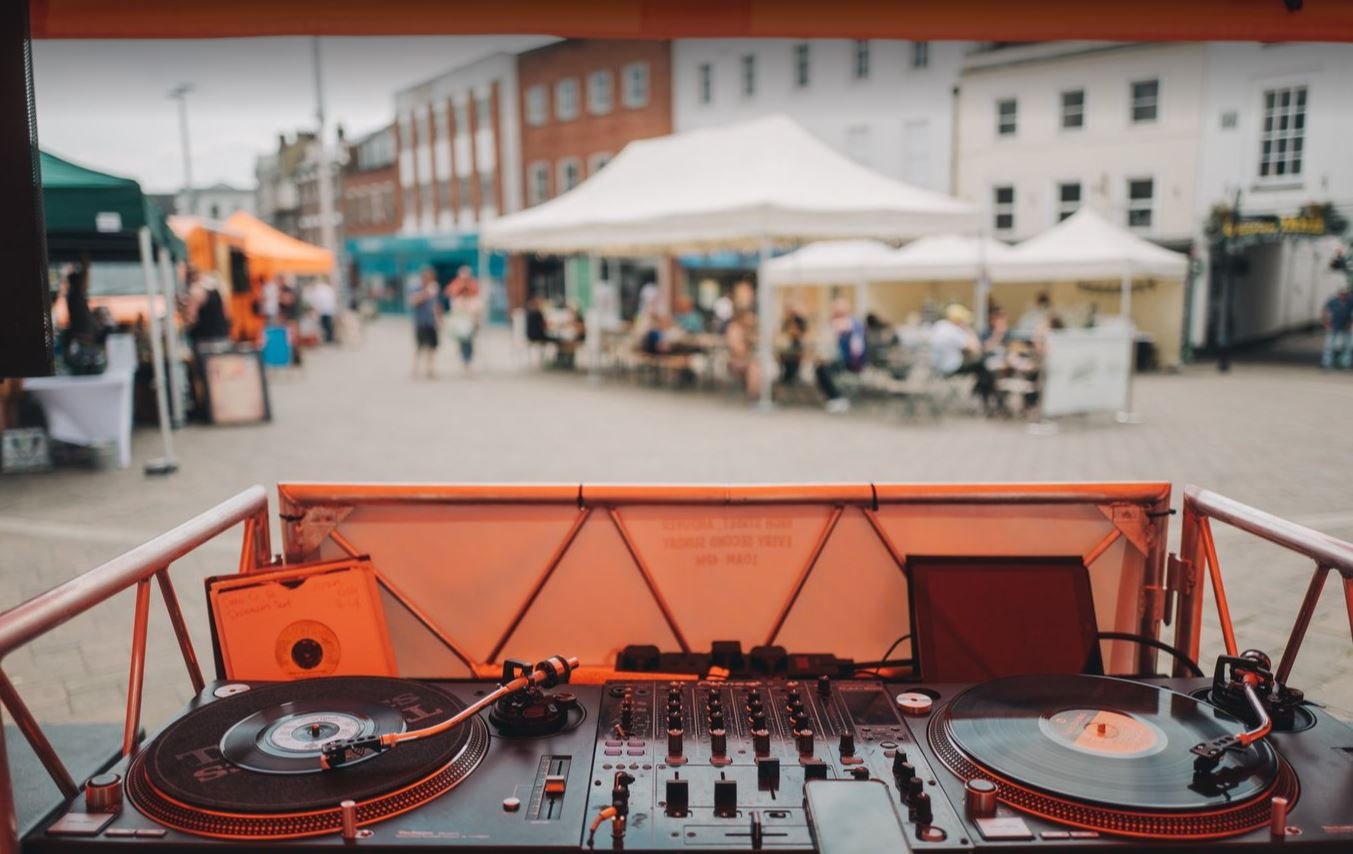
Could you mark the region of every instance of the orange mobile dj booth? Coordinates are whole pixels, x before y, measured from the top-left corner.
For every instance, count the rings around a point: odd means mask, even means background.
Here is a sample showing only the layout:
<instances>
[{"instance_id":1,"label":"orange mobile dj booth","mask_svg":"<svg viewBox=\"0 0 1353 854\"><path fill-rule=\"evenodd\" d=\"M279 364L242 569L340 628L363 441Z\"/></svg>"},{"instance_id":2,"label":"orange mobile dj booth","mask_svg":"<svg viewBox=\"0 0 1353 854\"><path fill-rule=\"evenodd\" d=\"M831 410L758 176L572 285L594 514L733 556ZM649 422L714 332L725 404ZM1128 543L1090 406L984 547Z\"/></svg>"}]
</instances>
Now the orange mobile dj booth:
<instances>
[{"instance_id":1,"label":"orange mobile dj booth","mask_svg":"<svg viewBox=\"0 0 1353 854\"><path fill-rule=\"evenodd\" d=\"M165 851L327 845L366 850L936 850L1081 850L1108 845L1184 851L1202 843L1344 851L1353 845L1353 730L1286 685L1328 574L1340 575L1353 630L1353 545L1194 487L1185 489L1178 543L1170 549L1171 485L1162 483L715 486L279 484L276 556L266 490L256 486L132 551L0 615L0 656L5 656L127 589L136 589L122 748L90 779L75 779L9 679L0 672L0 701L62 793L61 801L22 836L0 836L0 852L112 850L131 843ZM1312 560L1315 568L1279 661L1241 647L1232 624L1211 527L1216 520ZM145 736L140 720L152 586L167 609L195 700L159 733ZM240 563L185 600L173 566L219 534L241 530ZM1212 589L1224 657L1199 663L1206 585ZM0 775L0 808L13 829L13 785L7 765ZM189 614L209 624L210 655L195 648Z\"/></svg>"}]
</instances>

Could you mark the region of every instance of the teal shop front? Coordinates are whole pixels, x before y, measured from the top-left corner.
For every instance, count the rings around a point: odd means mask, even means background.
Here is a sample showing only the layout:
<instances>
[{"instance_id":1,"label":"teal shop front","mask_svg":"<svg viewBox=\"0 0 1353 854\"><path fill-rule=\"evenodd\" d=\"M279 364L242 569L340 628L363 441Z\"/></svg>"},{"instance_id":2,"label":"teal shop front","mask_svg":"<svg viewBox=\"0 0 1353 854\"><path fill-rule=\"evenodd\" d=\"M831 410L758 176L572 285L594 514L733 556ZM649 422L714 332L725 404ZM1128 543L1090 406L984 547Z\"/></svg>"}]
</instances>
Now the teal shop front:
<instances>
[{"instance_id":1,"label":"teal shop front","mask_svg":"<svg viewBox=\"0 0 1353 854\"><path fill-rule=\"evenodd\" d=\"M361 298L373 301L382 313L405 313L407 309L405 296L411 283L416 282L423 267L430 266L436 271L438 281L444 284L450 281L461 266L469 266L479 280L487 298L488 322L499 324L507 321L507 301L505 285L506 256L496 252L485 252L482 259L476 234L456 235L394 235L351 238L346 242L345 248L354 288ZM481 259L487 269L480 269Z\"/></svg>"}]
</instances>

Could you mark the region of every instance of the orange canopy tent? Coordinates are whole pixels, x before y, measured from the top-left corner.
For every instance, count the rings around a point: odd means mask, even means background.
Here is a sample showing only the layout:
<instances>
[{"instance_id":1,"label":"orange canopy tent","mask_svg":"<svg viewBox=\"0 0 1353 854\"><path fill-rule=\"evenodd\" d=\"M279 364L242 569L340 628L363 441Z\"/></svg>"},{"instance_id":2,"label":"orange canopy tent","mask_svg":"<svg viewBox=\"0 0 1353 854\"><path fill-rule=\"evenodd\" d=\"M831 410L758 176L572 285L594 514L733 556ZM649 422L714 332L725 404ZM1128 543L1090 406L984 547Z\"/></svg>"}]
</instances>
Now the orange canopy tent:
<instances>
[{"instance_id":1,"label":"orange canopy tent","mask_svg":"<svg viewBox=\"0 0 1353 854\"><path fill-rule=\"evenodd\" d=\"M245 253L248 258L251 275L264 277L279 274L311 275L332 274L334 267L334 253L284 234L244 211L237 211L225 221L226 228L243 235Z\"/></svg>"}]
</instances>

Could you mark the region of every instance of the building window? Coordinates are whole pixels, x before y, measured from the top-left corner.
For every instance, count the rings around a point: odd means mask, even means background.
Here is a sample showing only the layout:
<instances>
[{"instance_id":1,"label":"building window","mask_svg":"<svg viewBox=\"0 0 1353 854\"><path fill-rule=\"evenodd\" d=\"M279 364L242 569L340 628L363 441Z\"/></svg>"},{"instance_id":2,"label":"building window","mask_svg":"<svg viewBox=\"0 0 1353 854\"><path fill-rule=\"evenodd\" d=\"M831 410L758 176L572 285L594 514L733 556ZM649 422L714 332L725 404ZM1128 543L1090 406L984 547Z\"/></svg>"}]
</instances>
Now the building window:
<instances>
[{"instance_id":1,"label":"building window","mask_svg":"<svg viewBox=\"0 0 1353 854\"><path fill-rule=\"evenodd\" d=\"M613 108L613 77L610 70L599 70L591 73L588 78L588 111L595 115L602 115L610 113Z\"/></svg>"},{"instance_id":2,"label":"building window","mask_svg":"<svg viewBox=\"0 0 1353 854\"><path fill-rule=\"evenodd\" d=\"M1078 129L1084 126L1085 93L1083 89L1062 91L1061 96L1061 128L1066 129Z\"/></svg>"},{"instance_id":3,"label":"building window","mask_svg":"<svg viewBox=\"0 0 1353 854\"><path fill-rule=\"evenodd\" d=\"M456 178L459 206L463 208L473 207L472 188L472 184L471 177L467 175L461 175Z\"/></svg>"},{"instance_id":4,"label":"building window","mask_svg":"<svg viewBox=\"0 0 1353 854\"><path fill-rule=\"evenodd\" d=\"M456 135L468 134L470 131L470 123L468 102L462 100L455 103L454 107L455 121L456 125L455 130Z\"/></svg>"},{"instance_id":5,"label":"building window","mask_svg":"<svg viewBox=\"0 0 1353 854\"><path fill-rule=\"evenodd\" d=\"M741 89L743 96L750 97L755 95L756 85L756 56L748 54L741 57Z\"/></svg>"},{"instance_id":6,"label":"building window","mask_svg":"<svg viewBox=\"0 0 1353 854\"><path fill-rule=\"evenodd\" d=\"M530 204L538 204L547 200L550 195L550 175L549 164L542 162L531 163L529 168L528 197Z\"/></svg>"},{"instance_id":7,"label":"building window","mask_svg":"<svg viewBox=\"0 0 1353 854\"><path fill-rule=\"evenodd\" d=\"M993 224L994 229L999 232L1011 231L1014 227L1014 207L1015 191L1013 186L998 186L993 188L993 211L994 215Z\"/></svg>"},{"instance_id":8,"label":"building window","mask_svg":"<svg viewBox=\"0 0 1353 854\"><path fill-rule=\"evenodd\" d=\"M480 203L482 207L496 207L495 176L492 171L479 173L479 180Z\"/></svg>"},{"instance_id":9,"label":"building window","mask_svg":"<svg viewBox=\"0 0 1353 854\"><path fill-rule=\"evenodd\" d=\"M1131 119L1132 123L1155 122L1158 117L1159 95L1159 82L1156 78L1149 80L1139 81L1131 83Z\"/></svg>"},{"instance_id":10,"label":"building window","mask_svg":"<svg viewBox=\"0 0 1353 854\"><path fill-rule=\"evenodd\" d=\"M568 158L558 161L558 177L557 181L560 193L566 192L577 186L581 180L581 167L579 161L575 158Z\"/></svg>"},{"instance_id":11,"label":"building window","mask_svg":"<svg viewBox=\"0 0 1353 854\"><path fill-rule=\"evenodd\" d=\"M712 100L712 65L709 63L702 63L697 67L698 79L698 96L700 104L709 104Z\"/></svg>"},{"instance_id":12,"label":"building window","mask_svg":"<svg viewBox=\"0 0 1353 854\"><path fill-rule=\"evenodd\" d=\"M1127 223L1130 228L1150 228L1152 224L1152 214L1154 191L1154 181L1150 178L1144 179L1129 179L1127 183L1128 202L1127 207Z\"/></svg>"},{"instance_id":13,"label":"building window","mask_svg":"<svg viewBox=\"0 0 1353 854\"><path fill-rule=\"evenodd\" d=\"M537 126L544 125L548 119L548 92L545 86L537 85L529 88L526 93L526 121L528 125Z\"/></svg>"},{"instance_id":14,"label":"building window","mask_svg":"<svg viewBox=\"0 0 1353 854\"><path fill-rule=\"evenodd\" d=\"M434 120L436 139L438 141L444 141L450 138L450 133L448 125L448 114L444 104L434 110Z\"/></svg>"},{"instance_id":15,"label":"building window","mask_svg":"<svg viewBox=\"0 0 1353 854\"><path fill-rule=\"evenodd\" d=\"M997 102L997 133L1001 136L1010 136L1015 134L1017 125L1017 101L1013 99L1002 99Z\"/></svg>"},{"instance_id":16,"label":"building window","mask_svg":"<svg viewBox=\"0 0 1353 854\"><path fill-rule=\"evenodd\" d=\"M804 88L808 86L810 81L810 57L808 44L801 43L794 46L795 85L799 88Z\"/></svg>"},{"instance_id":17,"label":"building window","mask_svg":"<svg viewBox=\"0 0 1353 854\"><path fill-rule=\"evenodd\" d=\"M929 41L914 41L911 46L911 67L914 69L920 69L927 68L929 64Z\"/></svg>"},{"instance_id":18,"label":"building window","mask_svg":"<svg viewBox=\"0 0 1353 854\"><path fill-rule=\"evenodd\" d=\"M490 98L488 94L479 94L475 100L475 108L476 112L475 119L477 129L486 129L491 127L492 123L492 114Z\"/></svg>"},{"instance_id":19,"label":"building window","mask_svg":"<svg viewBox=\"0 0 1353 854\"><path fill-rule=\"evenodd\" d=\"M623 78L624 82L623 99L624 106L628 108L641 108L648 105L650 85L649 78L649 66L647 62L637 62L626 66L623 70Z\"/></svg>"},{"instance_id":20,"label":"building window","mask_svg":"<svg viewBox=\"0 0 1353 854\"><path fill-rule=\"evenodd\" d=\"M1301 175L1304 150L1304 138L1307 98L1307 87L1299 86L1264 91L1264 121L1261 142L1261 155L1259 165L1259 174L1261 178L1297 177Z\"/></svg>"},{"instance_id":21,"label":"building window","mask_svg":"<svg viewBox=\"0 0 1353 854\"><path fill-rule=\"evenodd\" d=\"M1058 184L1058 199L1057 218L1058 222L1064 221L1078 210L1081 203L1082 190L1080 182L1063 182Z\"/></svg>"},{"instance_id":22,"label":"building window","mask_svg":"<svg viewBox=\"0 0 1353 854\"><path fill-rule=\"evenodd\" d=\"M870 44L868 40L858 40L853 43L853 75L856 80L867 79L870 74Z\"/></svg>"},{"instance_id":23,"label":"building window","mask_svg":"<svg viewBox=\"0 0 1353 854\"><path fill-rule=\"evenodd\" d=\"M1236 128L1238 124L1238 111L1234 110L1228 110L1221 113L1220 118L1220 127L1224 130L1231 130Z\"/></svg>"},{"instance_id":24,"label":"building window","mask_svg":"<svg viewBox=\"0 0 1353 854\"><path fill-rule=\"evenodd\" d=\"M578 82L576 78L565 78L555 83L555 118L561 121L569 121L577 118L579 114L579 93Z\"/></svg>"},{"instance_id":25,"label":"building window","mask_svg":"<svg viewBox=\"0 0 1353 854\"><path fill-rule=\"evenodd\" d=\"M452 190L452 178L447 176L440 182L441 206L445 209L449 210L453 207Z\"/></svg>"},{"instance_id":26,"label":"building window","mask_svg":"<svg viewBox=\"0 0 1353 854\"><path fill-rule=\"evenodd\" d=\"M612 156L608 153L600 152L590 155L588 162L588 176L595 175L608 164Z\"/></svg>"}]
</instances>

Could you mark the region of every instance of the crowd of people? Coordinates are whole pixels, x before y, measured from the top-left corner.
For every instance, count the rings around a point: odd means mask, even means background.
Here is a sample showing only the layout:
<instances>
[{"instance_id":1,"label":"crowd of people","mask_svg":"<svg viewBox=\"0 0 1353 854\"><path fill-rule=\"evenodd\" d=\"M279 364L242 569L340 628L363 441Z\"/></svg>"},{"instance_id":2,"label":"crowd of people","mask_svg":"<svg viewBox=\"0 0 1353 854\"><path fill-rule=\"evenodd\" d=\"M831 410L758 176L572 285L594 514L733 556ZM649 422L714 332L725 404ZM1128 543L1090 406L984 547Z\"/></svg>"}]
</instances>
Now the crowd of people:
<instances>
[{"instance_id":1,"label":"crowd of people","mask_svg":"<svg viewBox=\"0 0 1353 854\"><path fill-rule=\"evenodd\" d=\"M443 325L457 344L462 368L467 373L472 370L475 353L475 339L482 323L484 307L479 284L468 266L461 266L452 280L444 285L438 282L435 269L429 266L422 269L419 281L407 298L414 326L415 346L412 376L434 378L436 374L436 354L439 347Z\"/></svg>"}]
</instances>

